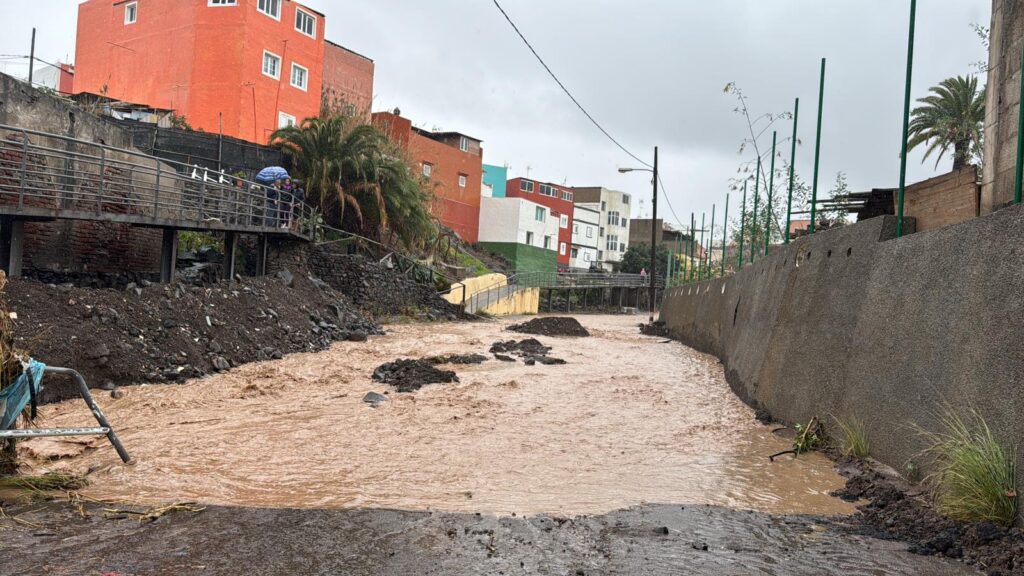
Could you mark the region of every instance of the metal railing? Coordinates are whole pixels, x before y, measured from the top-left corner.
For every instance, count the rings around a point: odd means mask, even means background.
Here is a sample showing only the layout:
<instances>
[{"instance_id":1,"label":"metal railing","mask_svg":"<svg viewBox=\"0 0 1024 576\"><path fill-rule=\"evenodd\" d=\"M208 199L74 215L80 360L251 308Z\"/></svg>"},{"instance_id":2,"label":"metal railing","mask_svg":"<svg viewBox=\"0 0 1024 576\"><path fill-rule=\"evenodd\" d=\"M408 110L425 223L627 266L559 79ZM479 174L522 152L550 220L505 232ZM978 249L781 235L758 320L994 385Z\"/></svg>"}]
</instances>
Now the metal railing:
<instances>
[{"instance_id":1,"label":"metal railing","mask_svg":"<svg viewBox=\"0 0 1024 576\"><path fill-rule=\"evenodd\" d=\"M513 295L521 289L536 288L562 290L610 288L650 288L650 277L637 274L591 273L567 273L530 271L513 273L505 280L497 282L480 290L464 300L466 311L472 313L487 309L491 304ZM664 280L659 278L654 286L659 289L664 289Z\"/></svg>"},{"instance_id":2,"label":"metal railing","mask_svg":"<svg viewBox=\"0 0 1024 576\"><path fill-rule=\"evenodd\" d=\"M254 182L128 150L53 134L0 124L0 214L40 219L55 218L108 221L182 229L288 234L308 239L313 237L313 209L287 192Z\"/></svg>"}]
</instances>

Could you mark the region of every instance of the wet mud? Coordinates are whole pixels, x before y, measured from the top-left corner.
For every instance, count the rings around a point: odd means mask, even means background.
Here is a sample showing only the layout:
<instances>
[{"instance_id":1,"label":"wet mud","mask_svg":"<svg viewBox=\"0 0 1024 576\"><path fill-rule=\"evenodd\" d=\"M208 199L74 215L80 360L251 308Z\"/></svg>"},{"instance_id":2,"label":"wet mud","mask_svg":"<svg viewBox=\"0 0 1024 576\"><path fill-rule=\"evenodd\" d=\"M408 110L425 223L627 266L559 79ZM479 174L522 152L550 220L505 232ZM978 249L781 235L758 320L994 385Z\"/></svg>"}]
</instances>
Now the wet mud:
<instances>
[{"instance_id":1,"label":"wet mud","mask_svg":"<svg viewBox=\"0 0 1024 576\"><path fill-rule=\"evenodd\" d=\"M400 359L395 361L383 364L375 369L372 376L372 380L393 386L399 392L414 392L427 385L433 384L459 382L458 377L454 371L437 369L432 362L425 360Z\"/></svg>"},{"instance_id":2,"label":"wet mud","mask_svg":"<svg viewBox=\"0 0 1024 576\"><path fill-rule=\"evenodd\" d=\"M41 504L29 509L8 509L27 525L1 519L0 557L15 560L16 574L59 576L114 573L124 576L177 576L186 574L267 576L284 574L321 575L479 575L483 574L622 575L779 575L800 576L903 575L950 576L978 574L970 568L948 560L911 555L901 544L848 534L842 518L783 516L705 506L647 505L595 516L573 517L543 515L522 517L367 509L309 510L210 507L201 512L169 514L146 524L133 518L106 519L99 505L84 506L85 518L67 504Z\"/></svg>"},{"instance_id":3,"label":"wet mud","mask_svg":"<svg viewBox=\"0 0 1024 576\"><path fill-rule=\"evenodd\" d=\"M523 323L508 326L507 330L522 333L546 336L587 337L591 335L580 323L577 319L570 317L542 317L533 319Z\"/></svg>"}]
</instances>

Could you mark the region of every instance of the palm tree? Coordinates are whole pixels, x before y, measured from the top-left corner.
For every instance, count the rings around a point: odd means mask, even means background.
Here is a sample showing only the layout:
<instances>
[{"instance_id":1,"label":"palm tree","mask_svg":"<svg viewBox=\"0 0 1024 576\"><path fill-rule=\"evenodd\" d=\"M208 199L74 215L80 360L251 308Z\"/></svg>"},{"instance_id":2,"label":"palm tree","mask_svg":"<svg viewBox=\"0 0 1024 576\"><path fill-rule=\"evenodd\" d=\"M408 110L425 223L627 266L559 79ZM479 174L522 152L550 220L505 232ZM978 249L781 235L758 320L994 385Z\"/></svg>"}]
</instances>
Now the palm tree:
<instances>
[{"instance_id":1,"label":"palm tree","mask_svg":"<svg viewBox=\"0 0 1024 576\"><path fill-rule=\"evenodd\" d=\"M972 76L947 79L930 89L931 94L919 100L923 105L913 110L910 126L908 149L924 144L928 145L924 158L925 160L935 151L939 152L936 166L952 146L954 170L966 167L980 147L985 113L985 88L979 90L977 77Z\"/></svg>"},{"instance_id":2,"label":"palm tree","mask_svg":"<svg viewBox=\"0 0 1024 576\"><path fill-rule=\"evenodd\" d=\"M427 209L427 199L404 159L381 131L356 116L335 115L324 118L308 118L298 125L279 129L271 136L271 143L281 148L293 161L293 171L304 180L308 199L318 206L329 224L380 239L385 230L391 230L408 248L429 239L434 226Z\"/></svg>"}]
</instances>

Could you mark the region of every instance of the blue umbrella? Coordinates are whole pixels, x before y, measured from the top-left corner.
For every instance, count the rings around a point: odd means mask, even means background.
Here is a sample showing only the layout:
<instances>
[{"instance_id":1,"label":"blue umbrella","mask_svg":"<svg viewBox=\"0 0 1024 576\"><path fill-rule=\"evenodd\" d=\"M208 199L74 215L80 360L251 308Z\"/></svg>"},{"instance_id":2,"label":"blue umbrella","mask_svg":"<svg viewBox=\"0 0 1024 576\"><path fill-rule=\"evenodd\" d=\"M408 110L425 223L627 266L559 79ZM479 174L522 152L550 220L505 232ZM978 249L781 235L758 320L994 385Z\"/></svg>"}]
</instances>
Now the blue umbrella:
<instances>
[{"instance_id":1,"label":"blue umbrella","mask_svg":"<svg viewBox=\"0 0 1024 576\"><path fill-rule=\"evenodd\" d=\"M284 168L277 166L271 166L263 169L257 174L256 179L257 182L266 183L270 183L278 180L282 180L290 177L288 173Z\"/></svg>"}]
</instances>

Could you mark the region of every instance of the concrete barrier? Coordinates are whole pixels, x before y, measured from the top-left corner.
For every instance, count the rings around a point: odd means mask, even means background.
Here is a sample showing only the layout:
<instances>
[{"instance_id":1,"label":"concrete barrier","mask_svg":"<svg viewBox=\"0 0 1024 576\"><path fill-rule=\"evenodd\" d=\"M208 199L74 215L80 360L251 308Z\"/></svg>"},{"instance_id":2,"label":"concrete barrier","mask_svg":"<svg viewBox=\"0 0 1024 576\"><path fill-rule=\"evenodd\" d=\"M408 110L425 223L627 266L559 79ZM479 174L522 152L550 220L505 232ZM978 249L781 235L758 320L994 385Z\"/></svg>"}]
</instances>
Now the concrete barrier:
<instances>
[{"instance_id":1,"label":"concrete barrier","mask_svg":"<svg viewBox=\"0 0 1024 576\"><path fill-rule=\"evenodd\" d=\"M1024 211L1016 206L957 225L894 239L895 218L884 217L802 238L730 276L668 291L660 316L674 337L693 347L721 358L731 387L744 401L786 423L807 422L812 416L854 418L863 423L874 457L902 471L910 461L921 465L920 451L925 447L919 431L939 429L936 413L944 402L961 410L976 407L1000 439L1013 445L1024 433ZM1018 486L1024 486L1024 453L1018 453Z\"/></svg>"},{"instance_id":2,"label":"concrete barrier","mask_svg":"<svg viewBox=\"0 0 1024 576\"><path fill-rule=\"evenodd\" d=\"M474 295L483 291L506 285L507 283L507 277L499 273L491 273L467 279L450 285L450 292L442 297L451 304L461 304L464 297L467 301Z\"/></svg>"}]
</instances>

